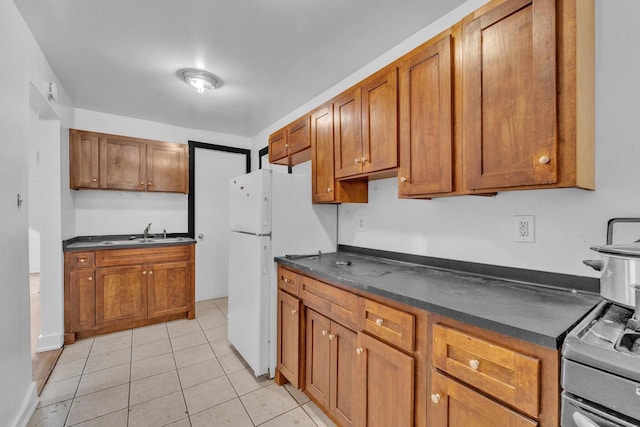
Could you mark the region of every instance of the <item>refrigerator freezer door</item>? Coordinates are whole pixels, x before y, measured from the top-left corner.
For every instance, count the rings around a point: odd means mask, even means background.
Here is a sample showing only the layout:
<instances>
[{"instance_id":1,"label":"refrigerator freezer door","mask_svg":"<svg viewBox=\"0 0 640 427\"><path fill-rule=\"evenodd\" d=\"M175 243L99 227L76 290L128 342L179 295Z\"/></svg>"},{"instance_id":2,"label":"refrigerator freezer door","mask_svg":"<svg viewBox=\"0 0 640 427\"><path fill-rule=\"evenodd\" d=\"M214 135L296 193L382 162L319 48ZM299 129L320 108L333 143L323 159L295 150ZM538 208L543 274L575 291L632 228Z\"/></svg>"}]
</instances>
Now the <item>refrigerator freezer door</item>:
<instances>
[{"instance_id":1,"label":"refrigerator freezer door","mask_svg":"<svg viewBox=\"0 0 640 427\"><path fill-rule=\"evenodd\" d=\"M229 287L228 310L228 337L231 343L253 370L256 376L266 374L269 367L270 347L269 339L270 321L270 276L273 263L271 255L270 237L266 236L258 236L235 232L231 232L229 252Z\"/></svg>"},{"instance_id":2,"label":"refrigerator freezer door","mask_svg":"<svg viewBox=\"0 0 640 427\"><path fill-rule=\"evenodd\" d=\"M230 195L229 204L230 208L229 227L230 231L241 231L256 234L269 234L271 231L271 171L267 170L259 170L248 174L239 176L230 180Z\"/></svg>"}]
</instances>

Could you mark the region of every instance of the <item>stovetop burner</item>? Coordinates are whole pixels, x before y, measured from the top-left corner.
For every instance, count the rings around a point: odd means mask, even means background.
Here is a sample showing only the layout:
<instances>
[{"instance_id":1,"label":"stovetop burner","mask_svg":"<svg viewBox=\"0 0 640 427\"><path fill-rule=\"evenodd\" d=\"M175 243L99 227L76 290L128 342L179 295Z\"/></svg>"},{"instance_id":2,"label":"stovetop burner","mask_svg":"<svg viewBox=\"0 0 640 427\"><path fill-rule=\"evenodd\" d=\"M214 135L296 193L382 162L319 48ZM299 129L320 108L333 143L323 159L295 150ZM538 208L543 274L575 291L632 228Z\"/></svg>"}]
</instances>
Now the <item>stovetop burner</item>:
<instances>
[{"instance_id":1,"label":"stovetop burner","mask_svg":"<svg viewBox=\"0 0 640 427\"><path fill-rule=\"evenodd\" d=\"M634 380L640 381L640 333L627 327L634 314L634 309L605 301L566 337L562 357Z\"/></svg>"}]
</instances>

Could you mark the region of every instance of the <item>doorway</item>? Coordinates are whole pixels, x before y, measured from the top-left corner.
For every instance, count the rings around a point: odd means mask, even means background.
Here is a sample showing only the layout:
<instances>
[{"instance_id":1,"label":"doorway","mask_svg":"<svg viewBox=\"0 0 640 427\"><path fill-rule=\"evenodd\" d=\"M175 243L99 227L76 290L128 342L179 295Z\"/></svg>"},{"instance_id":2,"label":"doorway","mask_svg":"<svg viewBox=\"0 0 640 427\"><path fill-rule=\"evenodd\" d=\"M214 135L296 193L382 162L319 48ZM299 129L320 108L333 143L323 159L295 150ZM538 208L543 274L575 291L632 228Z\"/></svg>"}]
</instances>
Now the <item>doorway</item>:
<instances>
[{"instance_id":1,"label":"doorway","mask_svg":"<svg viewBox=\"0 0 640 427\"><path fill-rule=\"evenodd\" d=\"M251 168L250 161L250 150L232 147L189 141L190 164L189 219L189 236L197 239L196 254L196 301L226 297L228 293L228 215L229 179L249 172Z\"/></svg>"}]
</instances>

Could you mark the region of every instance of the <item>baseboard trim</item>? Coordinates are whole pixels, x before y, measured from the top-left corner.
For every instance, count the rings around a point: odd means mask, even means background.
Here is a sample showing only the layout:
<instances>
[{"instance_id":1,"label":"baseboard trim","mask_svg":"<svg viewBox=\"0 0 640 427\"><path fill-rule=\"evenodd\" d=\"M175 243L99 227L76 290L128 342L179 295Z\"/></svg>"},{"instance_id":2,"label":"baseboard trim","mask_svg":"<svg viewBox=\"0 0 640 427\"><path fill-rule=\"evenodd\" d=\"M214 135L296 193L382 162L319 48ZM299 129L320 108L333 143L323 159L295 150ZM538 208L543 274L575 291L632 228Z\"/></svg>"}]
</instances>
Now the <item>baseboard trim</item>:
<instances>
[{"instance_id":1,"label":"baseboard trim","mask_svg":"<svg viewBox=\"0 0 640 427\"><path fill-rule=\"evenodd\" d=\"M37 386L35 382L31 382L31 384L26 394L18 414L13 425L15 427L26 427L36 409L39 402L39 399L37 395Z\"/></svg>"},{"instance_id":2,"label":"baseboard trim","mask_svg":"<svg viewBox=\"0 0 640 427\"><path fill-rule=\"evenodd\" d=\"M64 334L52 334L50 335L40 335L38 338L38 344L36 348L37 353L46 351L55 350L62 348L64 341Z\"/></svg>"}]
</instances>

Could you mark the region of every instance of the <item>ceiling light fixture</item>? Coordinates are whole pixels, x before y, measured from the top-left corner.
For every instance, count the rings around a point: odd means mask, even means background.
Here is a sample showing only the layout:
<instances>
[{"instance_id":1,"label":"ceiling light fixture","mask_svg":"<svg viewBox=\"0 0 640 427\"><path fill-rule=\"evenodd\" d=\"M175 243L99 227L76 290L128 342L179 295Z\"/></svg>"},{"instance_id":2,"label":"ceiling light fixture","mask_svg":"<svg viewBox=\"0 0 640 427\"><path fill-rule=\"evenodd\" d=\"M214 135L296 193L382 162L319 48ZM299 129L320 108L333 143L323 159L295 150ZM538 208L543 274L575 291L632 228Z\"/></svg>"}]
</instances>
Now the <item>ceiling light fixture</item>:
<instances>
[{"instance_id":1,"label":"ceiling light fixture","mask_svg":"<svg viewBox=\"0 0 640 427\"><path fill-rule=\"evenodd\" d=\"M198 93L202 93L206 90L212 90L221 87L223 84L222 80L213 74L207 71L193 68L185 68L177 71L177 76L185 82L196 89Z\"/></svg>"}]
</instances>

